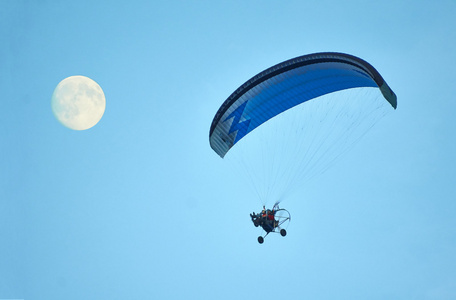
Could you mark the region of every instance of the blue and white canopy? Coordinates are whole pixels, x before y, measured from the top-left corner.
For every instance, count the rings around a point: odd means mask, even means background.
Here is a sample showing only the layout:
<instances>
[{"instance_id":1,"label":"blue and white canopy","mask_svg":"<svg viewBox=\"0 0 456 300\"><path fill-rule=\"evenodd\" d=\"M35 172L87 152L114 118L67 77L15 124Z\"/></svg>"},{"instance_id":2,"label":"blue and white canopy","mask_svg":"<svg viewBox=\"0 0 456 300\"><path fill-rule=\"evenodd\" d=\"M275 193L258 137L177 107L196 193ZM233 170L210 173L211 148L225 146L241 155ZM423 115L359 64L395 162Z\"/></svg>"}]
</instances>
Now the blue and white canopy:
<instances>
[{"instance_id":1,"label":"blue and white canopy","mask_svg":"<svg viewBox=\"0 0 456 300\"><path fill-rule=\"evenodd\" d=\"M359 87L378 87L387 101L396 109L397 103L397 97L374 67L360 58L347 54L326 52L301 56L278 64L262 72L250 79L229 96L219 109L214 118L210 130L210 144L212 148L222 159L230 149L241 139L257 127L275 116L299 104L326 94L342 90Z\"/></svg>"}]
</instances>

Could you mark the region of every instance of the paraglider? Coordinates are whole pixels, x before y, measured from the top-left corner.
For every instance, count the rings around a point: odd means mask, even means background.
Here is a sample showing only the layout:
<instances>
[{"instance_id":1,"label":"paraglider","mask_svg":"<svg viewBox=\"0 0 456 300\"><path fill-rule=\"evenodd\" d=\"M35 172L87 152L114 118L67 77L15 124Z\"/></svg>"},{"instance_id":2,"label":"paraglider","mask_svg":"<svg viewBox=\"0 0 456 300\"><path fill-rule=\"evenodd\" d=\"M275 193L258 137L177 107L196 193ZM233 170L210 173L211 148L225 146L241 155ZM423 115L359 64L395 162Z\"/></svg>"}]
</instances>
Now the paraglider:
<instances>
[{"instance_id":1,"label":"paraglider","mask_svg":"<svg viewBox=\"0 0 456 300\"><path fill-rule=\"evenodd\" d=\"M369 63L357 57L343 53L325 52L301 56L285 61L267 69L251 78L232 93L220 107L214 117L209 132L210 147L222 158L241 140L247 136L258 127L288 110L307 102L317 102L325 95L357 88L378 88L388 104L396 110L397 104L397 97L376 69ZM258 217L251 220L266 231L266 235L270 232L275 232L276 226L266 227L254 220L263 220ZM316 145L314 152L321 152L320 156L327 156L321 145ZM295 165L302 163L306 164L308 159L301 156ZM297 168L299 173L307 172L305 168ZM344 139L339 137L332 143L335 144ZM319 164L321 160L315 159L315 164ZM299 142L300 138L295 138L291 140ZM318 156L312 154L308 157L312 158ZM370 119L362 115L361 119ZM328 134L333 134L331 128ZM369 98L362 101L368 102Z\"/></svg>"},{"instance_id":2,"label":"paraglider","mask_svg":"<svg viewBox=\"0 0 456 300\"><path fill-rule=\"evenodd\" d=\"M251 219L255 227L261 226L266 233L264 236L259 236L258 241L261 245L264 241L264 239L270 232L279 233L284 237L287 233L285 228L288 223L291 219L290 213L285 209L279 208L279 203L275 203L272 209L267 209L263 205L263 210L257 214L254 213L250 214Z\"/></svg>"}]
</instances>

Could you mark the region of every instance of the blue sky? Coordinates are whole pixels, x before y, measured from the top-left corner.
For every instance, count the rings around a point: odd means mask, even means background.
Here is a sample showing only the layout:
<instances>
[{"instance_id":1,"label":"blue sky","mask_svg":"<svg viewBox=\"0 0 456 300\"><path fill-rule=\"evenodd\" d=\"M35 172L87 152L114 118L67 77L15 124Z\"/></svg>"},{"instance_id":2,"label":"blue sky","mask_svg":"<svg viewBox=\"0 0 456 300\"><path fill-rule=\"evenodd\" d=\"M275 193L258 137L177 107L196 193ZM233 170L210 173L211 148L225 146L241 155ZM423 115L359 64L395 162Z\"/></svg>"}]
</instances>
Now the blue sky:
<instances>
[{"instance_id":1,"label":"blue sky","mask_svg":"<svg viewBox=\"0 0 456 300\"><path fill-rule=\"evenodd\" d=\"M456 167L455 121L456 31L456 1L127 1L0 1L0 6L0 87L3 92L0 125L0 298L47 299L244 299L266 294L271 298L328 299L454 299L456 295L456 188L453 174ZM287 237L269 236L262 246L257 243L258 230L252 226L248 214L261 207L250 190L238 184L241 179L211 150L208 140L209 125L220 104L240 85L265 68L293 57L320 51L337 51L359 56L374 65L398 96L398 109L381 120L347 155L283 204L293 215ZM54 88L64 77L80 74L94 79L106 94L106 112L97 126L85 131L72 131L60 125L51 113L50 101Z\"/></svg>"}]
</instances>

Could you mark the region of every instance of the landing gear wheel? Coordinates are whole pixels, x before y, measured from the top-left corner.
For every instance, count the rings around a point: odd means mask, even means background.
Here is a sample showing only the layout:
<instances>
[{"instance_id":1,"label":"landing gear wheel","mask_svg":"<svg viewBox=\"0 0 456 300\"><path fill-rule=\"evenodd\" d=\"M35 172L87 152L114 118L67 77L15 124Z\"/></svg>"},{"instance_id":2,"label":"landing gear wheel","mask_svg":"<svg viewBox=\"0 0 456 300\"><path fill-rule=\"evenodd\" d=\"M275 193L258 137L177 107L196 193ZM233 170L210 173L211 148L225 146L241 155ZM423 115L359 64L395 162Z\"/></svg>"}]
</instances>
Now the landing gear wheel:
<instances>
[{"instance_id":1,"label":"landing gear wheel","mask_svg":"<svg viewBox=\"0 0 456 300\"><path fill-rule=\"evenodd\" d=\"M280 233L282 236L286 236L287 233L285 229L281 229L280 232Z\"/></svg>"},{"instance_id":2,"label":"landing gear wheel","mask_svg":"<svg viewBox=\"0 0 456 300\"><path fill-rule=\"evenodd\" d=\"M261 236L258 237L258 241L261 245L264 241L264 238Z\"/></svg>"}]
</instances>

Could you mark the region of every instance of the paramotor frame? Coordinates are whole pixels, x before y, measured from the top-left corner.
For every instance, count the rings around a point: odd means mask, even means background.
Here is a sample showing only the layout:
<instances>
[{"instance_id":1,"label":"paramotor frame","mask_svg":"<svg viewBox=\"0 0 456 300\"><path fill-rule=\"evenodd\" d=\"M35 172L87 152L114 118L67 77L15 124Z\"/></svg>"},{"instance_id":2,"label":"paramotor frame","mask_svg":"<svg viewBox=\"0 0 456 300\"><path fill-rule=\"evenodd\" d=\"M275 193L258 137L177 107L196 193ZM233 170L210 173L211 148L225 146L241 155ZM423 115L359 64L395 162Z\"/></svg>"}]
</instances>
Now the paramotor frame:
<instances>
[{"instance_id":1,"label":"paramotor frame","mask_svg":"<svg viewBox=\"0 0 456 300\"><path fill-rule=\"evenodd\" d=\"M278 204L275 204L272 211L273 211L274 219L269 222L262 222L259 224L266 233L263 235L258 237L258 241L261 245L264 241L264 238L270 233L279 233L283 236L286 236L287 232L286 229L288 225L291 220L291 214L285 209L278 208Z\"/></svg>"}]
</instances>

